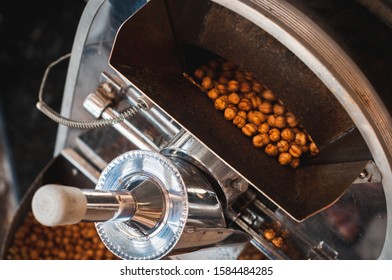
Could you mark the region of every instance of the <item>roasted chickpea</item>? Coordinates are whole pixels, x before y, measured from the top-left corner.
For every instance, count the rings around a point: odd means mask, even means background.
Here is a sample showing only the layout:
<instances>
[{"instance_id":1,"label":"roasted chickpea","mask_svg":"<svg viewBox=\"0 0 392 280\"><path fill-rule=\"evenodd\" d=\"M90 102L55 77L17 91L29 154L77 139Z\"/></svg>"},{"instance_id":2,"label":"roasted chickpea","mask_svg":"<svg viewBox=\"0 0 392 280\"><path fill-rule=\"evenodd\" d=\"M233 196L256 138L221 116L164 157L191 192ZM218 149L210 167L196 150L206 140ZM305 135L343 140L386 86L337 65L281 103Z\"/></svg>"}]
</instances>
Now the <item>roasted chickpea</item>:
<instances>
[{"instance_id":1,"label":"roasted chickpea","mask_svg":"<svg viewBox=\"0 0 392 280\"><path fill-rule=\"evenodd\" d=\"M289 152L293 157L298 158L302 155L302 150L300 146L296 144L292 144L289 149Z\"/></svg>"},{"instance_id":2,"label":"roasted chickpea","mask_svg":"<svg viewBox=\"0 0 392 280\"><path fill-rule=\"evenodd\" d=\"M254 79L253 73L247 71L247 72L244 73L245 79L251 81Z\"/></svg>"},{"instance_id":3,"label":"roasted chickpea","mask_svg":"<svg viewBox=\"0 0 392 280\"><path fill-rule=\"evenodd\" d=\"M289 112L288 111L285 115L286 117L286 121L289 127L293 128L294 127L298 126L299 123L297 119L293 113Z\"/></svg>"},{"instance_id":4,"label":"roasted chickpea","mask_svg":"<svg viewBox=\"0 0 392 280\"><path fill-rule=\"evenodd\" d=\"M250 137L254 135L257 131L257 126L255 124L251 123L249 123L245 124L242 128L242 133L247 136Z\"/></svg>"},{"instance_id":5,"label":"roasted chickpea","mask_svg":"<svg viewBox=\"0 0 392 280\"><path fill-rule=\"evenodd\" d=\"M277 237L273 238L271 242L278 248L281 248L282 247L284 242L282 237Z\"/></svg>"},{"instance_id":6,"label":"roasted chickpea","mask_svg":"<svg viewBox=\"0 0 392 280\"><path fill-rule=\"evenodd\" d=\"M261 94L262 97L266 100L271 102L276 100L276 96L275 95L271 90L267 89L265 89Z\"/></svg>"},{"instance_id":7,"label":"roasted chickpea","mask_svg":"<svg viewBox=\"0 0 392 280\"><path fill-rule=\"evenodd\" d=\"M267 101L265 101L258 106L259 111L263 113L264 114L268 114L272 113L272 109L273 107L271 103Z\"/></svg>"},{"instance_id":8,"label":"roasted chickpea","mask_svg":"<svg viewBox=\"0 0 392 280\"><path fill-rule=\"evenodd\" d=\"M284 105L278 104L274 104L273 109L273 113L277 115L284 115L284 114L286 111L286 107Z\"/></svg>"},{"instance_id":9,"label":"roasted chickpea","mask_svg":"<svg viewBox=\"0 0 392 280\"><path fill-rule=\"evenodd\" d=\"M245 119L237 115L233 120L233 124L239 128L242 128L246 123Z\"/></svg>"},{"instance_id":10,"label":"roasted chickpea","mask_svg":"<svg viewBox=\"0 0 392 280\"><path fill-rule=\"evenodd\" d=\"M315 143L313 142L309 144L311 145L309 146L311 154L314 155L315 155L319 154L319 150Z\"/></svg>"},{"instance_id":11,"label":"roasted chickpea","mask_svg":"<svg viewBox=\"0 0 392 280\"><path fill-rule=\"evenodd\" d=\"M233 120L235 117L237 113L237 109L234 107L230 107L226 108L224 112L224 116L226 120Z\"/></svg>"},{"instance_id":12,"label":"roasted chickpea","mask_svg":"<svg viewBox=\"0 0 392 280\"><path fill-rule=\"evenodd\" d=\"M285 127L286 127L287 123L286 124L286 119L282 116L277 116L275 119L275 121L274 126L278 128L282 128L281 129Z\"/></svg>"},{"instance_id":13,"label":"roasted chickpea","mask_svg":"<svg viewBox=\"0 0 392 280\"><path fill-rule=\"evenodd\" d=\"M230 103L236 105L240 102L240 98L238 94L234 92L228 95L229 104Z\"/></svg>"},{"instance_id":14,"label":"roasted chickpea","mask_svg":"<svg viewBox=\"0 0 392 280\"><path fill-rule=\"evenodd\" d=\"M250 111L252 108L250 100L247 98L242 98L238 104L239 109L245 111Z\"/></svg>"},{"instance_id":15,"label":"roasted chickpea","mask_svg":"<svg viewBox=\"0 0 392 280\"><path fill-rule=\"evenodd\" d=\"M250 111L247 116L248 121L258 126L263 122L265 121L265 115L258 111Z\"/></svg>"},{"instance_id":16,"label":"roasted chickpea","mask_svg":"<svg viewBox=\"0 0 392 280\"><path fill-rule=\"evenodd\" d=\"M286 129L283 129L281 133L281 137L282 139L287 141L290 142L294 140L295 136L293 132L288 128L284 128Z\"/></svg>"},{"instance_id":17,"label":"roasted chickpea","mask_svg":"<svg viewBox=\"0 0 392 280\"><path fill-rule=\"evenodd\" d=\"M220 95L219 91L215 88L213 88L209 90L207 94L210 99L213 100L217 99Z\"/></svg>"},{"instance_id":18,"label":"roasted chickpea","mask_svg":"<svg viewBox=\"0 0 392 280\"><path fill-rule=\"evenodd\" d=\"M225 85L218 83L220 84L217 84L215 88L218 90L220 95L224 95L228 94L228 92Z\"/></svg>"},{"instance_id":19,"label":"roasted chickpea","mask_svg":"<svg viewBox=\"0 0 392 280\"><path fill-rule=\"evenodd\" d=\"M303 132L299 132L295 134L295 143L301 146L305 146L307 143L307 135Z\"/></svg>"},{"instance_id":20,"label":"roasted chickpea","mask_svg":"<svg viewBox=\"0 0 392 280\"><path fill-rule=\"evenodd\" d=\"M282 140L278 142L277 145L278 151L281 153L286 152L288 151L290 146L289 144L286 140Z\"/></svg>"},{"instance_id":21,"label":"roasted chickpea","mask_svg":"<svg viewBox=\"0 0 392 280\"><path fill-rule=\"evenodd\" d=\"M201 80L203 79L205 75L205 71L203 69L199 68L197 68L194 73L194 77L197 79Z\"/></svg>"},{"instance_id":22,"label":"roasted chickpea","mask_svg":"<svg viewBox=\"0 0 392 280\"><path fill-rule=\"evenodd\" d=\"M292 161L292 157L290 153L284 152L279 154L278 160L281 165L289 165L291 162Z\"/></svg>"},{"instance_id":23,"label":"roasted chickpea","mask_svg":"<svg viewBox=\"0 0 392 280\"><path fill-rule=\"evenodd\" d=\"M279 130L276 128L274 128L270 130L269 133L270 140L274 142L278 142L280 139L280 134L281 134Z\"/></svg>"},{"instance_id":24,"label":"roasted chickpea","mask_svg":"<svg viewBox=\"0 0 392 280\"><path fill-rule=\"evenodd\" d=\"M250 86L249 82L242 82L240 85L240 86L239 90L243 93L247 93L251 91L251 84Z\"/></svg>"},{"instance_id":25,"label":"roasted chickpea","mask_svg":"<svg viewBox=\"0 0 392 280\"><path fill-rule=\"evenodd\" d=\"M267 145L265 149L265 153L270 156L276 156L278 154L278 150L276 146L270 143L270 144Z\"/></svg>"},{"instance_id":26,"label":"roasted chickpea","mask_svg":"<svg viewBox=\"0 0 392 280\"><path fill-rule=\"evenodd\" d=\"M273 115L269 115L267 118L267 122L270 126L271 127L275 127L275 125L276 117Z\"/></svg>"},{"instance_id":27,"label":"roasted chickpea","mask_svg":"<svg viewBox=\"0 0 392 280\"><path fill-rule=\"evenodd\" d=\"M270 142L269 135L265 133L261 134L258 134L253 137L252 142L254 147L259 148L260 148L266 145Z\"/></svg>"},{"instance_id":28,"label":"roasted chickpea","mask_svg":"<svg viewBox=\"0 0 392 280\"><path fill-rule=\"evenodd\" d=\"M264 133L266 134L268 133L270 129L270 125L266 122L264 122L260 124L258 128L258 132L262 134Z\"/></svg>"},{"instance_id":29,"label":"roasted chickpea","mask_svg":"<svg viewBox=\"0 0 392 280\"><path fill-rule=\"evenodd\" d=\"M211 89L213 86L213 82L211 78L211 77L206 76L206 78L205 76L202 80L202 84L201 85L203 89L207 91Z\"/></svg>"},{"instance_id":30,"label":"roasted chickpea","mask_svg":"<svg viewBox=\"0 0 392 280\"><path fill-rule=\"evenodd\" d=\"M263 89L263 85L260 82L254 81L252 86L252 90L259 94L261 93Z\"/></svg>"},{"instance_id":31,"label":"roasted chickpea","mask_svg":"<svg viewBox=\"0 0 392 280\"><path fill-rule=\"evenodd\" d=\"M218 110L224 110L228 107L228 103L225 99L225 98L220 97L214 100L214 107Z\"/></svg>"},{"instance_id":32,"label":"roasted chickpea","mask_svg":"<svg viewBox=\"0 0 392 280\"><path fill-rule=\"evenodd\" d=\"M274 237L275 239L276 233L272 228L267 228L269 229L265 229L263 233L263 236L268 240L272 240Z\"/></svg>"},{"instance_id":33,"label":"roasted chickpea","mask_svg":"<svg viewBox=\"0 0 392 280\"><path fill-rule=\"evenodd\" d=\"M293 159L290 164L291 167L294 168L298 168L300 165L300 159L298 158L293 158Z\"/></svg>"},{"instance_id":34,"label":"roasted chickpea","mask_svg":"<svg viewBox=\"0 0 392 280\"><path fill-rule=\"evenodd\" d=\"M255 95L250 98L252 106L254 109L258 109L259 105L263 104L262 103L262 99L258 96Z\"/></svg>"},{"instance_id":35,"label":"roasted chickpea","mask_svg":"<svg viewBox=\"0 0 392 280\"><path fill-rule=\"evenodd\" d=\"M227 86L227 90L230 92L237 92L239 89L239 85L238 81L234 80L232 80L228 82Z\"/></svg>"},{"instance_id":36,"label":"roasted chickpea","mask_svg":"<svg viewBox=\"0 0 392 280\"><path fill-rule=\"evenodd\" d=\"M230 77L228 77L225 75L220 75L218 79L218 83L222 85L226 85L229 81ZM225 90L227 91L226 87Z\"/></svg>"},{"instance_id":37,"label":"roasted chickpea","mask_svg":"<svg viewBox=\"0 0 392 280\"><path fill-rule=\"evenodd\" d=\"M247 118L247 112L245 111L239 110L241 111L238 111L237 115L242 118L246 120Z\"/></svg>"}]
</instances>

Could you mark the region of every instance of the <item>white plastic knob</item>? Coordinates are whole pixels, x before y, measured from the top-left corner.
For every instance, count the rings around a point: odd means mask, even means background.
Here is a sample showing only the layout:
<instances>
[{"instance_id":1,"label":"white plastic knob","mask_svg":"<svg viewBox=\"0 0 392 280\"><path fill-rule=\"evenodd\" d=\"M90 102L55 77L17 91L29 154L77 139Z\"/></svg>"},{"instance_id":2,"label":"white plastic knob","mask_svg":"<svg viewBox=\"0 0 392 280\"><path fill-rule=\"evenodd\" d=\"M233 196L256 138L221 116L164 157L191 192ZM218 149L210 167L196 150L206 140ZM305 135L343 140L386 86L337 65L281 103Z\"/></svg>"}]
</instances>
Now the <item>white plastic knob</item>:
<instances>
[{"instance_id":1,"label":"white plastic knob","mask_svg":"<svg viewBox=\"0 0 392 280\"><path fill-rule=\"evenodd\" d=\"M57 226L71 224L76 224L82 220L87 210L87 201L85 196L79 188L74 187L51 184L49 185L45 185L39 188L34 195L32 201L32 211L37 221L46 226Z\"/></svg>"}]
</instances>

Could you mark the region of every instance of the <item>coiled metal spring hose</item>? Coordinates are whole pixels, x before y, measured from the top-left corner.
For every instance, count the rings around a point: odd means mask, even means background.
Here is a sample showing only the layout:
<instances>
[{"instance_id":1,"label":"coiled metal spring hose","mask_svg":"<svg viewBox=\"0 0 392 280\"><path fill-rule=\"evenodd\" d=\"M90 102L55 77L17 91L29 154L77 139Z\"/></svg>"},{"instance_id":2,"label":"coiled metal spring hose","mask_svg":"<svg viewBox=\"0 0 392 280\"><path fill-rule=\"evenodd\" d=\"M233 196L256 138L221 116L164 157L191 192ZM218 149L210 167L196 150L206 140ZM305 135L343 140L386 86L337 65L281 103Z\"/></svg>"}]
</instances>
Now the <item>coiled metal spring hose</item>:
<instances>
[{"instance_id":1,"label":"coiled metal spring hose","mask_svg":"<svg viewBox=\"0 0 392 280\"><path fill-rule=\"evenodd\" d=\"M40 87L38 96L39 100L36 105L37 109L39 110L52 120L62 125L73 128L82 129L94 129L117 124L137 114L140 110L145 109L147 105L143 101L138 102L136 106L133 106L122 113L117 117L109 119L103 119L86 121L82 120L76 120L64 117L58 113L45 103L43 97L45 84L50 71L52 68L64 60L69 58L71 54L70 53L63 56L49 64L45 71Z\"/></svg>"}]
</instances>

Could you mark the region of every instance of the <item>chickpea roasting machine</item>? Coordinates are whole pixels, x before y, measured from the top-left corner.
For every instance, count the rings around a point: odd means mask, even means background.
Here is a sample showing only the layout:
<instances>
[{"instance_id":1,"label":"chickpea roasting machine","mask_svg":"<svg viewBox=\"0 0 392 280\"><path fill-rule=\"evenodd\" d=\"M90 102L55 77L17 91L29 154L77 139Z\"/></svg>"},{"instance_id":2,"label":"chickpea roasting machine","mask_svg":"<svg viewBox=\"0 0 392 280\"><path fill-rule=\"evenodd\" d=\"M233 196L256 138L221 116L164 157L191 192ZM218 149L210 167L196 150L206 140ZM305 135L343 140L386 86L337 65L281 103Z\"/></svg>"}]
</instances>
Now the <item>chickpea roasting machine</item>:
<instances>
[{"instance_id":1,"label":"chickpea roasting machine","mask_svg":"<svg viewBox=\"0 0 392 280\"><path fill-rule=\"evenodd\" d=\"M89 221L94 222L101 240L109 250L122 259L154 259L167 258L190 259L235 259L249 242L269 259L392 259L392 124L391 115L392 32L391 25L392 5L390 1L373 1L385 7L376 9L367 1L238 0L89 0L81 18L70 60L60 115L49 108L41 97L38 108L60 124L58 132L54 159L38 177L26 199L36 218L45 225L54 226ZM218 61L223 72L234 65L275 94L274 102L293 114L318 150L317 154L305 153L310 147L301 146L302 157L299 166L286 165L252 145L252 141L214 106L208 91L211 87L226 83L208 72L217 68ZM256 98L254 108L271 101L266 96ZM278 129L279 133L286 127L298 135L298 128L292 128L288 120ZM212 76L211 85L203 84L203 76ZM258 126L248 125L249 134L256 134ZM240 83L239 76L225 76ZM280 113L275 112L268 114L278 119ZM290 164L296 155L290 151Z\"/></svg>"}]
</instances>

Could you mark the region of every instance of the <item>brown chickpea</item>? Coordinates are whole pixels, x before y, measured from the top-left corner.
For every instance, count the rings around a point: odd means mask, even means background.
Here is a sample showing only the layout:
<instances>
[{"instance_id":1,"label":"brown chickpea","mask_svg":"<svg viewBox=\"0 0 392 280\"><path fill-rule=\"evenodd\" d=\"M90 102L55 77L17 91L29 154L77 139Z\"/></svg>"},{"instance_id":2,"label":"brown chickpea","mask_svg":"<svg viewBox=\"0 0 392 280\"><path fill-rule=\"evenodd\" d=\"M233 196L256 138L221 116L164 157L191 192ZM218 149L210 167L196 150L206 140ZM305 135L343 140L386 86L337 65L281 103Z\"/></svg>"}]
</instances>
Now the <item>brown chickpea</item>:
<instances>
[{"instance_id":1,"label":"brown chickpea","mask_svg":"<svg viewBox=\"0 0 392 280\"><path fill-rule=\"evenodd\" d=\"M251 86L249 82L241 82L239 90L243 93L249 93L251 90Z\"/></svg>"},{"instance_id":2,"label":"brown chickpea","mask_svg":"<svg viewBox=\"0 0 392 280\"><path fill-rule=\"evenodd\" d=\"M267 145L265 149L265 153L270 156L276 156L278 154L278 150L276 146L270 143L270 144Z\"/></svg>"},{"instance_id":3,"label":"brown chickpea","mask_svg":"<svg viewBox=\"0 0 392 280\"><path fill-rule=\"evenodd\" d=\"M240 98L238 94L234 92L228 95L228 97L229 103L232 104L236 105L240 102Z\"/></svg>"},{"instance_id":4,"label":"brown chickpea","mask_svg":"<svg viewBox=\"0 0 392 280\"><path fill-rule=\"evenodd\" d=\"M229 81L230 77L228 77L224 75L220 75L218 79L218 83L222 85L226 85ZM225 90L227 91L226 87Z\"/></svg>"},{"instance_id":5,"label":"brown chickpea","mask_svg":"<svg viewBox=\"0 0 392 280\"><path fill-rule=\"evenodd\" d=\"M295 134L295 143L301 146L305 146L307 143L307 135L303 132L299 132Z\"/></svg>"},{"instance_id":6,"label":"brown chickpea","mask_svg":"<svg viewBox=\"0 0 392 280\"><path fill-rule=\"evenodd\" d=\"M237 92L239 89L239 85L238 81L234 80L232 80L228 82L227 86L227 90L230 92Z\"/></svg>"},{"instance_id":7,"label":"brown chickpea","mask_svg":"<svg viewBox=\"0 0 392 280\"><path fill-rule=\"evenodd\" d=\"M218 90L220 95L224 95L228 94L228 92L225 85L218 83L220 84L217 84L215 88Z\"/></svg>"},{"instance_id":8,"label":"brown chickpea","mask_svg":"<svg viewBox=\"0 0 392 280\"><path fill-rule=\"evenodd\" d=\"M292 159L292 157L290 153L284 152L282 154L281 152L278 158L279 163L282 165L289 165L291 163Z\"/></svg>"},{"instance_id":9,"label":"brown chickpea","mask_svg":"<svg viewBox=\"0 0 392 280\"><path fill-rule=\"evenodd\" d=\"M285 115L286 117L286 121L289 127L293 128L294 127L298 126L299 123L297 119L293 113L289 112L288 111Z\"/></svg>"},{"instance_id":10,"label":"brown chickpea","mask_svg":"<svg viewBox=\"0 0 392 280\"><path fill-rule=\"evenodd\" d=\"M233 120L233 124L239 128L242 128L246 123L245 119L237 115Z\"/></svg>"},{"instance_id":11,"label":"brown chickpea","mask_svg":"<svg viewBox=\"0 0 392 280\"><path fill-rule=\"evenodd\" d=\"M215 88L213 88L209 90L207 94L210 99L213 100L217 99L220 95L219 91Z\"/></svg>"},{"instance_id":12,"label":"brown chickpea","mask_svg":"<svg viewBox=\"0 0 392 280\"><path fill-rule=\"evenodd\" d=\"M263 89L263 85L260 82L254 81L252 86L252 90L259 94L261 93Z\"/></svg>"},{"instance_id":13,"label":"brown chickpea","mask_svg":"<svg viewBox=\"0 0 392 280\"><path fill-rule=\"evenodd\" d=\"M270 129L270 125L266 122L264 122L260 124L258 128L258 132L262 134L264 133L268 133Z\"/></svg>"},{"instance_id":14,"label":"brown chickpea","mask_svg":"<svg viewBox=\"0 0 392 280\"><path fill-rule=\"evenodd\" d=\"M278 104L274 104L273 109L273 113L277 115L284 115L284 114L286 111L286 107L284 105Z\"/></svg>"},{"instance_id":15,"label":"brown chickpea","mask_svg":"<svg viewBox=\"0 0 392 280\"><path fill-rule=\"evenodd\" d=\"M281 133L281 137L282 139L287 141L290 142L294 140L295 136L293 132L288 128L284 128L286 129L283 129Z\"/></svg>"},{"instance_id":16,"label":"brown chickpea","mask_svg":"<svg viewBox=\"0 0 392 280\"><path fill-rule=\"evenodd\" d=\"M218 110L224 110L228 107L228 103L225 99L225 98L220 97L214 100L214 107Z\"/></svg>"},{"instance_id":17,"label":"brown chickpea","mask_svg":"<svg viewBox=\"0 0 392 280\"><path fill-rule=\"evenodd\" d=\"M245 79L251 81L254 79L253 73L247 71L247 72L244 73Z\"/></svg>"},{"instance_id":18,"label":"brown chickpea","mask_svg":"<svg viewBox=\"0 0 392 280\"><path fill-rule=\"evenodd\" d=\"M245 73L242 71L237 69L234 73L234 78L238 81L243 82L241 81L245 81Z\"/></svg>"},{"instance_id":19,"label":"brown chickpea","mask_svg":"<svg viewBox=\"0 0 392 280\"><path fill-rule=\"evenodd\" d=\"M277 237L273 238L271 242L278 248L281 248L282 247L284 242L282 237Z\"/></svg>"},{"instance_id":20,"label":"brown chickpea","mask_svg":"<svg viewBox=\"0 0 392 280\"><path fill-rule=\"evenodd\" d=\"M244 93L243 96L244 97L250 99L256 96L255 92L251 91L251 92Z\"/></svg>"},{"instance_id":21,"label":"brown chickpea","mask_svg":"<svg viewBox=\"0 0 392 280\"><path fill-rule=\"evenodd\" d=\"M276 117L273 115L269 115L267 118L267 122L270 126L271 127L275 127L275 125Z\"/></svg>"},{"instance_id":22,"label":"brown chickpea","mask_svg":"<svg viewBox=\"0 0 392 280\"><path fill-rule=\"evenodd\" d=\"M300 146L296 144L292 144L289 149L289 152L293 157L298 158L302 155L302 150Z\"/></svg>"},{"instance_id":23,"label":"brown chickpea","mask_svg":"<svg viewBox=\"0 0 392 280\"><path fill-rule=\"evenodd\" d=\"M274 122L275 127L280 128L281 128L281 129L286 127L287 123L286 124L286 119L282 116L277 116L275 119L275 124Z\"/></svg>"},{"instance_id":24,"label":"brown chickpea","mask_svg":"<svg viewBox=\"0 0 392 280\"><path fill-rule=\"evenodd\" d=\"M298 168L300 165L300 159L298 158L293 158L293 159L290 164L291 167L294 168Z\"/></svg>"},{"instance_id":25,"label":"brown chickpea","mask_svg":"<svg viewBox=\"0 0 392 280\"><path fill-rule=\"evenodd\" d=\"M237 109L234 107L230 107L226 108L224 112L224 116L226 120L233 120L235 117L237 113Z\"/></svg>"},{"instance_id":26,"label":"brown chickpea","mask_svg":"<svg viewBox=\"0 0 392 280\"><path fill-rule=\"evenodd\" d=\"M266 100L271 102L276 100L276 96L275 95L271 90L267 89L265 89L261 94L262 97Z\"/></svg>"},{"instance_id":27,"label":"brown chickpea","mask_svg":"<svg viewBox=\"0 0 392 280\"><path fill-rule=\"evenodd\" d=\"M202 81L201 85L203 89L207 91L208 90L210 90L213 86L213 82L211 78L211 77L206 76L206 77L203 78Z\"/></svg>"},{"instance_id":28,"label":"brown chickpea","mask_svg":"<svg viewBox=\"0 0 392 280\"><path fill-rule=\"evenodd\" d=\"M309 145L303 145L305 146L301 146L301 148L303 152L304 153L308 152L310 149Z\"/></svg>"},{"instance_id":29,"label":"brown chickpea","mask_svg":"<svg viewBox=\"0 0 392 280\"><path fill-rule=\"evenodd\" d=\"M276 233L272 228L267 228L269 229L265 229L263 233L263 236L268 240L272 240L274 237L275 239Z\"/></svg>"},{"instance_id":30,"label":"brown chickpea","mask_svg":"<svg viewBox=\"0 0 392 280\"><path fill-rule=\"evenodd\" d=\"M263 113L264 114L268 114L272 113L272 104L270 102L266 101L265 101L258 106L259 111Z\"/></svg>"},{"instance_id":31,"label":"brown chickpea","mask_svg":"<svg viewBox=\"0 0 392 280\"><path fill-rule=\"evenodd\" d=\"M248 121L258 126L263 122L265 121L265 115L258 111L250 111L247 116Z\"/></svg>"},{"instance_id":32,"label":"brown chickpea","mask_svg":"<svg viewBox=\"0 0 392 280\"><path fill-rule=\"evenodd\" d=\"M239 112L238 110L237 116L238 116L244 119L245 121L247 118L247 112L245 111L240 110Z\"/></svg>"},{"instance_id":33,"label":"brown chickpea","mask_svg":"<svg viewBox=\"0 0 392 280\"><path fill-rule=\"evenodd\" d=\"M255 124L251 123L248 123L244 125L241 129L242 129L242 133L247 136L250 137L254 135L257 131L257 126Z\"/></svg>"},{"instance_id":34,"label":"brown chickpea","mask_svg":"<svg viewBox=\"0 0 392 280\"><path fill-rule=\"evenodd\" d=\"M309 146L311 154L314 155L315 155L319 154L319 150L315 143L313 142L309 144L311 145Z\"/></svg>"},{"instance_id":35,"label":"brown chickpea","mask_svg":"<svg viewBox=\"0 0 392 280\"><path fill-rule=\"evenodd\" d=\"M194 73L194 77L197 79L202 80L205 76L205 71L203 69L199 68L197 68Z\"/></svg>"},{"instance_id":36,"label":"brown chickpea","mask_svg":"<svg viewBox=\"0 0 392 280\"><path fill-rule=\"evenodd\" d=\"M250 100L247 98L242 98L238 104L238 108L241 110L246 111L250 111L252 108Z\"/></svg>"},{"instance_id":37,"label":"brown chickpea","mask_svg":"<svg viewBox=\"0 0 392 280\"><path fill-rule=\"evenodd\" d=\"M286 140L282 140L278 142L277 145L278 151L281 153L286 152L288 151L290 146L289 144Z\"/></svg>"},{"instance_id":38,"label":"brown chickpea","mask_svg":"<svg viewBox=\"0 0 392 280\"><path fill-rule=\"evenodd\" d=\"M252 142L254 147L259 148L260 148L270 143L269 135L265 133L262 134L258 134L253 137Z\"/></svg>"},{"instance_id":39,"label":"brown chickpea","mask_svg":"<svg viewBox=\"0 0 392 280\"><path fill-rule=\"evenodd\" d=\"M262 101L261 97L260 97L256 95L252 97L251 96L251 101L253 108L258 109L259 105L261 105L263 101Z\"/></svg>"},{"instance_id":40,"label":"brown chickpea","mask_svg":"<svg viewBox=\"0 0 392 280\"><path fill-rule=\"evenodd\" d=\"M269 132L269 137L271 141L276 142L280 141L281 134L279 130L275 128L272 128Z\"/></svg>"}]
</instances>

